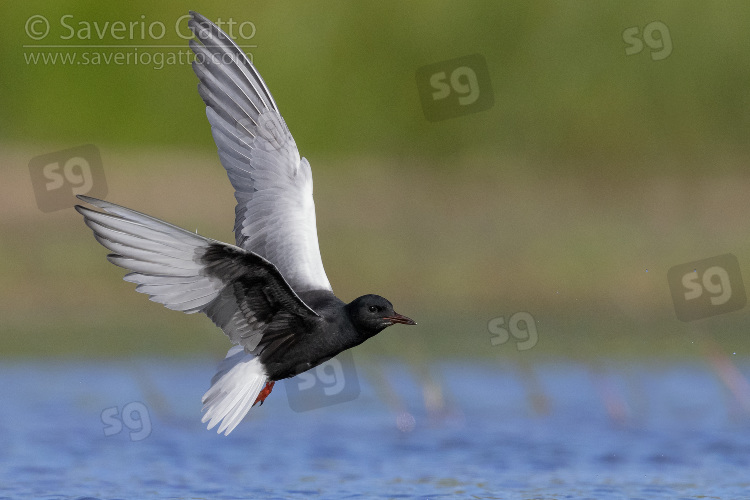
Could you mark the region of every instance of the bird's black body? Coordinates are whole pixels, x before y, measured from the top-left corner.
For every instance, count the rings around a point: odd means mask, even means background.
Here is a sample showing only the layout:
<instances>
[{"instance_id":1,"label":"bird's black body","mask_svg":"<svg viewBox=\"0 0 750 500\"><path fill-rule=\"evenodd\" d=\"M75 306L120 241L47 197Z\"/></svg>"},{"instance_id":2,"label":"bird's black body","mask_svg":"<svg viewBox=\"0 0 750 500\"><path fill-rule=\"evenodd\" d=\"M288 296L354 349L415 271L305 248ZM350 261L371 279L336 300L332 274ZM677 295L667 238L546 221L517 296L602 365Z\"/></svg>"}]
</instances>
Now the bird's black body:
<instances>
[{"instance_id":1,"label":"bird's black body","mask_svg":"<svg viewBox=\"0 0 750 500\"><path fill-rule=\"evenodd\" d=\"M319 316L310 320L307 324L307 328L297 330L294 335L293 340L286 352L270 351L261 353L261 358L271 379L278 380L291 377L308 370L326 361L342 351L359 344L367 339L360 336L353 327L351 322L344 313L346 304L328 290L302 292L301 297Z\"/></svg>"},{"instance_id":2,"label":"bird's black body","mask_svg":"<svg viewBox=\"0 0 750 500\"><path fill-rule=\"evenodd\" d=\"M296 294L286 282L273 264L252 253L240 252L223 244L211 244L200 259L206 266L206 274L221 279L233 292L241 310L245 308L252 316L265 325L263 338L251 352L259 356L266 369L269 379L273 381L291 377L317 366L345 350L360 344L378 333L395 322L414 324L411 320L395 313L389 301L377 295L365 295L347 304L340 300L330 290L313 290Z\"/></svg>"}]
</instances>

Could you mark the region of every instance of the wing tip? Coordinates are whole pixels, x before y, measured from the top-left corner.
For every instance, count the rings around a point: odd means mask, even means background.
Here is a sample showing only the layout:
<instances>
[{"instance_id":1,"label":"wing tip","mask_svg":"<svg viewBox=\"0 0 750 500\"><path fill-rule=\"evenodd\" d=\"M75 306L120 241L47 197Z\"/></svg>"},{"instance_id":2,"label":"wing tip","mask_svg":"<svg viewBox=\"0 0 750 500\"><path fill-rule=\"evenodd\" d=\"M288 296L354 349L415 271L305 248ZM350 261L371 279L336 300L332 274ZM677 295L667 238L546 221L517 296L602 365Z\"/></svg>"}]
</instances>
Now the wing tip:
<instances>
[{"instance_id":1,"label":"wing tip","mask_svg":"<svg viewBox=\"0 0 750 500\"><path fill-rule=\"evenodd\" d=\"M109 262L119 267L123 268L128 269L125 264L120 261L123 259L127 259L127 258L119 254L113 253L109 253L106 257Z\"/></svg>"},{"instance_id":2,"label":"wing tip","mask_svg":"<svg viewBox=\"0 0 750 500\"><path fill-rule=\"evenodd\" d=\"M107 203L103 200L95 198L80 194L76 195L76 197L79 200L83 202L96 207L101 208ZM77 211L83 215L85 215L80 209L91 212L92 210L91 208L77 204L74 207Z\"/></svg>"},{"instance_id":3,"label":"wing tip","mask_svg":"<svg viewBox=\"0 0 750 500\"><path fill-rule=\"evenodd\" d=\"M190 10L189 13L191 17L188 22L188 26L198 40L205 46L207 41L210 41L215 38L224 43L229 42L234 46L234 42L213 22L210 19L195 11Z\"/></svg>"}]
</instances>

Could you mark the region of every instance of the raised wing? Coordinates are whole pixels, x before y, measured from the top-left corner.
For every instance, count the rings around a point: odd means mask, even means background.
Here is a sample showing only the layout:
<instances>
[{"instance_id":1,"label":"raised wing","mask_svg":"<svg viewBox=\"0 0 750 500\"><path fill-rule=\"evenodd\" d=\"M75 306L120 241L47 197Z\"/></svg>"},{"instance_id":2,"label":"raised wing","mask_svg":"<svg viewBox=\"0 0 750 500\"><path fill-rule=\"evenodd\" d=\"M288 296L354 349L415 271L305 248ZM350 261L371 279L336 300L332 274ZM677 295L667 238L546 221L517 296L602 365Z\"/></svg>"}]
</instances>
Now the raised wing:
<instances>
[{"instance_id":1,"label":"raised wing","mask_svg":"<svg viewBox=\"0 0 750 500\"><path fill-rule=\"evenodd\" d=\"M190 46L196 56L193 68L200 81L198 89L207 106L206 112L221 161L235 190L236 206L235 232L237 245L272 262L295 291L332 290L321 261L317 234L311 169L306 159L300 157L297 147L267 87L253 65L233 41L212 22L198 13L192 12L189 26L199 41L191 40Z\"/></svg>"},{"instance_id":2,"label":"raised wing","mask_svg":"<svg viewBox=\"0 0 750 500\"><path fill-rule=\"evenodd\" d=\"M123 279L137 284L136 291L148 294L151 300L164 304L168 308L188 313L203 312L237 344L243 346L246 352L258 355L265 351L285 350L295 341L293 333L320 317L300 299L274 266L262 257L237 247L206 238L155 218L109 202L79 195L79 198L103 210L97 211L81 206L75 206L100 243L114 253L107 256L112 263L132 271Z\"/></svg>"}]
</instances>

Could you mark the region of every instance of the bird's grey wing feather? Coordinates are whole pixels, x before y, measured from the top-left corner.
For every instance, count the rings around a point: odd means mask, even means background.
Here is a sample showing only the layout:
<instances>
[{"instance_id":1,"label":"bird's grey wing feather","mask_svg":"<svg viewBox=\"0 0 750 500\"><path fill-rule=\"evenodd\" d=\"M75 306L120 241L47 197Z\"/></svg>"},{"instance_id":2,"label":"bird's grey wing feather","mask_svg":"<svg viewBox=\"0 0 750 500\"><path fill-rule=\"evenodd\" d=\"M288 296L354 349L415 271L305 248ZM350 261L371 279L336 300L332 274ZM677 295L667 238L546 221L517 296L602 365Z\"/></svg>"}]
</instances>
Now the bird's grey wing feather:
<instances>
[{"instance_id":1,"label":"bird's grey wing feather","mask_svg":"<svg viewBox=\"0 0 750 500\"><path fill-rule=\"evenodd\" d=\"M112 252L108 257L111 262L132 271L123 279L137 284L136 290L149 295L151 300L163 304L168 308L188 313L203 312L228 335L232 342L242 345L246 351L259 354L263 347L263 336L269 332L274 339L278 328L294 330L294 326L319 317L295 293L273 264L262 257L235 246L209 239L147 215L105 201L83 196L78 197L103 211L97 211L81 206L76 206L98 241Z\"/></svg>"},{"instance_id":2,"label":"bird's grey wing feather","mask_svg":"<svg viewBox=\"0 0 750 500\"><path fill-rule=\"evenodd\" d=\"M207 107L206 112L221 161L235 190L236 201L235 233L237 245L261 256L274 264L294 290L301 292L309 290L332 290L321 260L317 234L311 169L306 159L302 158L270 92L256 69L238 46L211 21L192 11L189 26L197 38L189 43L196 56L193 68L200 81L199 92Z\"/></svg>"}]
</instances>

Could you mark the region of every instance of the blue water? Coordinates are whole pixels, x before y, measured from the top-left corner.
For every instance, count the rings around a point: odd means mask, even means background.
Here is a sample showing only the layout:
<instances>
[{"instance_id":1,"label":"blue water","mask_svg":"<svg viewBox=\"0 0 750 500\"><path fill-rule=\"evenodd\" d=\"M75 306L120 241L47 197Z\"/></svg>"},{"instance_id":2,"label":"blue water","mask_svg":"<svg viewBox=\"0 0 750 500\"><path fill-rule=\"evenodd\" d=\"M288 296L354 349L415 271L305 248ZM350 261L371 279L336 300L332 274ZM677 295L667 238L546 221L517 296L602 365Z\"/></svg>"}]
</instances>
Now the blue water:
<instances>
[{"instance_id":1,"label":"blue water","mask_svg":"<svg viewBox=\"0 0 750 500\"><path fill-rule=\"evenodd\" d=\"M609 365L597 369L569 362L527 367L461 363L432 365L428 373L392 363L358 365L358 396L346 402L300 412L291 410L284 384L278 383L264 406L256 409L228 438L207 430L200 422L200 400L215 367L210 360L173 361L137 359L114 362L2 362L0 372L0 498L134 498L226 499L253 498L589 498L593 499L710 498L750 498L750 416L708 366L699 363L662 366Z\"/></svg>"}]
</instances>

